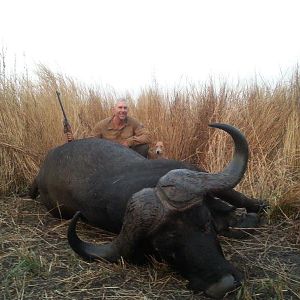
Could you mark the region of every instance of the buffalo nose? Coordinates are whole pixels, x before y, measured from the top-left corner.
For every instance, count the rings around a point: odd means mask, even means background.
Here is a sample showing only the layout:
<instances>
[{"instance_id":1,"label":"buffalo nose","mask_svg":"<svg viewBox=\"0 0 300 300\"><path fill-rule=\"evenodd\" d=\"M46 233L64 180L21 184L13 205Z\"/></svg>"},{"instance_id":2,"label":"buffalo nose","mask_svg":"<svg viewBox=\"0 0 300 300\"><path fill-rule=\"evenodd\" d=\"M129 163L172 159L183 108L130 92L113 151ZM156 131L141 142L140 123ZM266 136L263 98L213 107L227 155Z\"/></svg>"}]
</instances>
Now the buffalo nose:
<instances>
[{"instance_id":1,"label":"buffalo nose","mask_svg":"<svg viewBox=\"0 0 300 300\"><path fill-rule=\"evenodd\" d=\"M241 285L240 281L237 281L234 277L233 275L229 274L224 276L223 276L219 281L211 285L207 288L205 292L208 296L213 298L218 299L222 298L226 293L231 291Z\"/></svg>"}]
</instances>

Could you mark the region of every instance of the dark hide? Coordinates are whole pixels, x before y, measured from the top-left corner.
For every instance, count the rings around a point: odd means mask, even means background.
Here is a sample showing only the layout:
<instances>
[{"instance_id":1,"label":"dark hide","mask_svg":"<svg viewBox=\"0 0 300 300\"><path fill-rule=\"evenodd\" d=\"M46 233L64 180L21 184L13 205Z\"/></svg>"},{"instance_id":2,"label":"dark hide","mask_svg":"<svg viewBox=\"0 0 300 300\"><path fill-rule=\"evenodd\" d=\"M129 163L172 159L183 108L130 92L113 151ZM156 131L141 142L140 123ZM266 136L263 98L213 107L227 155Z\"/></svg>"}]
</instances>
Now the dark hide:
<instances>
[{"instance_id":1,"label":"dark hide","mask_svg":"<svg viewBox=\"0 0 300 300\"><path fill-rule=\"evenodd\" d=\"M41 201L55 217L70 219L76 211L80 211L88 223L116 233L120 231L127 202L134 193L144 188L155 186L160 178L171 170L185 168L201 171L196 167L173 160L149 160L125 147L107 140L95 138L75 140L54 149L49 152L39 172L30 189L30 197L35 198L40 194ZM216 192L216 196L238 207L244 207L252 211L257 211L259 205L242 194L230 189L231 190Z\"/></svg>"},{"instance_id":2,"label":"dark hide","mask_svg":"<svg viewBox=\"0 0 300 300\"><path fill-rule=\"evenodd\" d=\"M183 168L197 169L196 168L175 160L148 160L132 150L107 140L94 138L75 140L54 149L49 152L31 189L30 197L36 197L39 190L41 201L55 217L71 218L77 211L81 211L86 220L91 224L116 233L120 231L122 224L127 202L134 193L146 187L154 187L159 179L169 171L174 169Z\"/></svg>"}]
</instances>

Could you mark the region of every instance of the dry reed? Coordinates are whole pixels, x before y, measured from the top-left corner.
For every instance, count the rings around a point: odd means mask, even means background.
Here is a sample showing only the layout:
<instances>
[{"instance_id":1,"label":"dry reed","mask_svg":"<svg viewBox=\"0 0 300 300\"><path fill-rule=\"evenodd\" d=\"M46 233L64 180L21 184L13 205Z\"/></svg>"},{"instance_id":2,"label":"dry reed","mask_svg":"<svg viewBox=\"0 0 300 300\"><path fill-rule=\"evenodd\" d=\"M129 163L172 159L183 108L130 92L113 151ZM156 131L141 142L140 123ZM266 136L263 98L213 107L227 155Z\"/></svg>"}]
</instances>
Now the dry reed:
<instances>
[{"instance_id":1,"label":"dry reed","mask_svg":"<svg viewBox=\"0 0 300 300\"><path fill-rule=\"evenodd\" d=\"M252 197L267 199L272 207L279 206L299 208L300 148L300 93L299 76L297 69L288 82L280 82L274 87L256 84L240 87L228 87L225 83L219 86L213 82L199 87L192 86L182 90L165 91L155 86L142 90L136 101L127 95L130 102L130 114L143 122L151 130L153 140L163 140L168 150L168 157L191 162L204 167L210 171L217 171L224 167L230 157L232 147L230 139L224 133L214 129L209 129L208 124L214 122L229 123L241 129L245 134L249 142L251 154L247 173L238 188ZM37 71L37 81L23 77L0 75L0 81L0 194L18 193L26 188L36 174L42 160L49 149L65 142L62 124L62 115L55 94L56 89L61 92L64 106L74 132L75 138L83 138L89 136L93 127L98 120L110 115L112 103L116 98L115 92L106 92L96 87L87 87L66 76L52 73L47 67L40 65ZM292 210L294 214L299 211Z\"/></svg>"}]
</instances>

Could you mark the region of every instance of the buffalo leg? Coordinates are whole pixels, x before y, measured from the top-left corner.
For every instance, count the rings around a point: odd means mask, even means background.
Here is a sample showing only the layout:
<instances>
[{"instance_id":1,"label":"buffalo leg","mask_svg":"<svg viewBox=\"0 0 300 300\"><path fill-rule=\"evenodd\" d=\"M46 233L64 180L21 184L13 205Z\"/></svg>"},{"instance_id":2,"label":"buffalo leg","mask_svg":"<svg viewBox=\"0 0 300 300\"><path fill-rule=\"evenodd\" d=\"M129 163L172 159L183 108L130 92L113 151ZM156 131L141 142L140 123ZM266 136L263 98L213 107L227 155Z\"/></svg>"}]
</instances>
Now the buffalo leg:
<instances>
[{"instance_id":1,"label":"buffalo leg","mask_svg":"<svg viewBox=\"0 0 300 300\"><path fill-rule=\"evenodd\" d=\"M261 211L262 209L266 207L266 205L264 201L251 198L248 197L241 193L234 190L235 189L231 189L229 190L223 191L216 194L216 196L225 201L238 208L246 208L247 212L252 212L257 213Z\"/></svg>"},{"instance_id":2,"label":"buffalo leg","mask_svg":"<svg viewBox=\"0 0 300 300\"><path fill-rule=\"evenodd\" d=\"M61 219L71 219L74 214L75 213L71 212L64 207L63 205L59 205L58 203L53 204L52 198L50 197L48 193L43 193L43 191L40 195L40 202L43 203L46 208L50 214L56 218Z\"/></svg>"},{"instance_id":3,"label":"buffalo leg","mask_svg":"<svg viewBox=\"0 0 300 300\"><path fill-rule=\"evenodd\" d=\"M215 228L218 234L229 237L236 238L243 238L248 236L248 234L254 231L250 229L259 226L260 220L258 213L249 212L241 215L235 212L236 206L241 208L256 209L256 208L253 204L257 203L257 200L253 200L248 198L242 194L232 190L230 190L234 192L226 194L226 196L234 196L230 199L223 197L223 199L217 198L212 195L207 195L205 201L206 204L209 208L213 217L214 223ZM223 201L225 200L232 203L230 204ZM237 205L233 207L231 204ZM230 200L234 199L234 201Z\"/></svg>"},{"instance_id":4,"label":"buffalo leg","mask_svg":"<svg viewBox=\"0 0 300 300\"><path fill-rule=\"evenodd\" d=\"M144 157L147 158L149 149L149 145L147 144L143 144L139 145L131 147L131 149L138 153Z\"/></svg>"}]
</instances>

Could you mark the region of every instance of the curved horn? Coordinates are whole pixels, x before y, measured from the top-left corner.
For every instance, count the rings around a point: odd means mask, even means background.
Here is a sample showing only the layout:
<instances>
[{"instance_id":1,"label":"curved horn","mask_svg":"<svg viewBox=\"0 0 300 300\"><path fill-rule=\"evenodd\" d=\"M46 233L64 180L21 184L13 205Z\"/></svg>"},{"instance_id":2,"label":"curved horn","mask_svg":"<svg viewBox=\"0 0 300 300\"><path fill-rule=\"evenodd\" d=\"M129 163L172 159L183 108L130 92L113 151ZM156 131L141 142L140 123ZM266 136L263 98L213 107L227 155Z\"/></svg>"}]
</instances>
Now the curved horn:
<instances>
[{"instance_id":1,"label":"curved horn","mask_svg":"<svg viewBox=\"0 0 300 300\"><path fill-rule=\"evenodd\" d=\"M120 258L120 254L118 252L117 248L113 242L108 244L100 245L95 245L82 241L78 236L76 232L76 225L79 219L82 215L80 211L77 211L73 217L69 225L68 232L68 242L71 247L77 254L88 260L100 259L99 258L112 262L116 262Z\"/></svg>"},{"instance_id":2,"label":"curved horn","mask_svg":"<svg viewBox=\"0 0 300 300\"><path fill-rule=\"evenodd\" d=\"M215 123L208 126L218 128L223 130L230 134L234 142L234 146L235 148L233 158L231 161L223 171L214 175L221 185L224 184L228 188L233 188L239 183L243 176L246 170L248 161L249 151L248 147L248 143L244 135L236 128L227 124Z\"/></svg>"},{"instance_id":3,"label":"curved horn","mask_svg":"<svg viewBox=\"0 0 300 300\"><path fill-rule=\"evenodd\" d=\"M134 259L138 249L137 244L143 238L155 227L160 219L163 212L160 202L155 194L154 189L146 188L134 194L128 202L121 231L117 237L110 243L102 245L96 245L80 240L76 232L76 225L78 220L81 215L81 212L77 212L73 217L69 225L68 234L68 240L71 247L74 251L82 257L89 260L99 259L103 259L111 262L115 262L122 257L126 259Z\"/></svg>"},{"instance_id":4,"label":"curved horn","mask_svg":"<svg viewBox=\"0 0 300 300\"><path fill-rule=\"evenodd\" d=\"M197 197L209 192L215 192L232 188L236 186L242 178L245 172L247 166L249 149L247 141L244 135L236 128L227 124L215 123L208 126L221 129L230 134L233 139L235 147L233 158L227 166L222 172L214 174L184 169L173 170L169 172L159 180L158 185L163 191L170 201L172 201L178 205L183 202L186 203L191 201Z\"/></svg>"}]
</instances>

